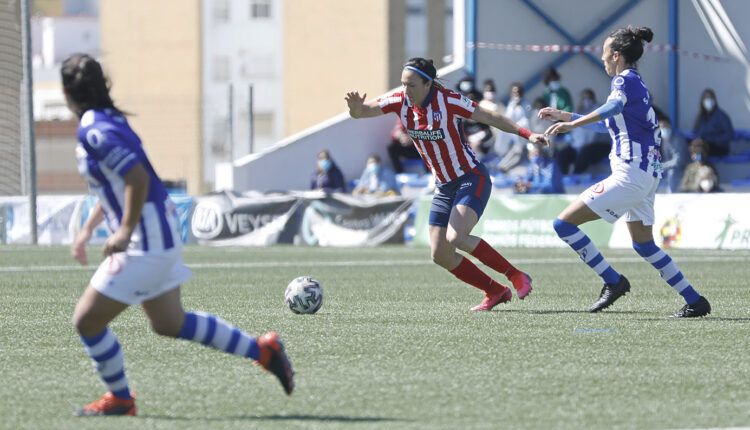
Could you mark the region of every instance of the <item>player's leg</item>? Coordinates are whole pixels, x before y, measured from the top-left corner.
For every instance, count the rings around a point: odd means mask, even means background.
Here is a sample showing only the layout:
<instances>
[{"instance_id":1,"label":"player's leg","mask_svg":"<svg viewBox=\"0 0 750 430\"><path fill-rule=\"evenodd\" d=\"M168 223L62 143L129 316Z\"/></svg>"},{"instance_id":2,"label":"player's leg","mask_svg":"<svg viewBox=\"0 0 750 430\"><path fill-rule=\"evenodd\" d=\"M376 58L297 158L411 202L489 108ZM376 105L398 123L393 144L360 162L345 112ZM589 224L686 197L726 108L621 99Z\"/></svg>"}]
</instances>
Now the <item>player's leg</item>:
<instances>
[{"instance_id":1,"label":"player's leg","mask_svg":"<svg viewBox=\"0 0 750 430\"><path fill-rule=\"evenodd\" d=\"M128 305L105 296L89 284L80 298L75 308L73 319L73 323L79 335L87 355L94 361L96 370L101 379L108 389L107 393L100 399L87 405L76 413L80 416L101 415L135 415L136 411L135 404L130 392L124 366L124 356L119 341L108 325L115 317L128 307Z\"/></svg>"},{"instance_id":2,"label":"player's leg","mask_svg":"<svg viewBox=\"0 0 750 430\"><path fill-rule=\"evenodd\" d=\"M644 225L644 221L632 221L627 224L633 243L634 250L657 270L662 278L685 299L686 305L674 314L675 317L701 317L709 314L711 310L709 302L696 291L670 256L658 247L653 240L652 225Z\"/></svg>"},{"instance_id":3,"label":"player's leg","mask_svg":"<svg viewBox=\"0 0 750 430\"><path fill-rule=\"evenodd\" d=\"M602 218L599 214L586 205L582 200L578 199L570 204L558 217L553 223L553 227L559 237L571 247L587 265L591 268L602 278L604 285L600 293L599 299L590 307L590 312L598 312L608 307L621 296L627 293L630 288L628 280L613 269L606 260L592 241L578 226L584 223Z\"/></svg>"},{"instance_id":4,"label":"player's leg","mask_svg":"<svg viewBox=\"0 0 750 430\"><path fill-rule=\"evenodd\" d=\"M214 315L201 312L184 312L180 297L180 288L176 287L155 298L143 302L142 306L148 318L155 333L164 336L188 340L231 354L252 359L272 373L279 379L287 393L291 394L294 387L293 372L282 343L276 333L271 332L256 338Z\"/></svg>"}]
</instances>

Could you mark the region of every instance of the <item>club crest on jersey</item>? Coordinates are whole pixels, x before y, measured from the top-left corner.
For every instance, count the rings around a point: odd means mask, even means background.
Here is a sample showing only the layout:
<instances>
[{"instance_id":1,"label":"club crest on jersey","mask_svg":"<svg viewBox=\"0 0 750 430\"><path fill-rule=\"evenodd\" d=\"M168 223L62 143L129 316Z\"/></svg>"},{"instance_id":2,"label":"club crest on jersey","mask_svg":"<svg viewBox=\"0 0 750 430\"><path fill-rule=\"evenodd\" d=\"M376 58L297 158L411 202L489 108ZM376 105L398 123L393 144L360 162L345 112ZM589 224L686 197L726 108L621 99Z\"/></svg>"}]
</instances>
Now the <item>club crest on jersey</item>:
<instances>
[{"instance_id":1,"label":"club crest on jersey","mask_svg":"<svg viewBox=\"0 0 750 430\"><path fill-rule=\"evenodd\" d=\"M433 122L440 122L442 119L442 113L438 111L434 111L432 114Z\"/></svg>"},{"instance_id":2,"label":"club crest on jersey","mask_svg":"<svg viewBox=\"0 0 750 430\"><path fill-rule=\"evenodd\" d=\"M407 131L410 137L415 140L423 140L432 141L445 140L445 136L442 129L432 130L419 130L409 129Z\"/></svg>"}]
</instances>

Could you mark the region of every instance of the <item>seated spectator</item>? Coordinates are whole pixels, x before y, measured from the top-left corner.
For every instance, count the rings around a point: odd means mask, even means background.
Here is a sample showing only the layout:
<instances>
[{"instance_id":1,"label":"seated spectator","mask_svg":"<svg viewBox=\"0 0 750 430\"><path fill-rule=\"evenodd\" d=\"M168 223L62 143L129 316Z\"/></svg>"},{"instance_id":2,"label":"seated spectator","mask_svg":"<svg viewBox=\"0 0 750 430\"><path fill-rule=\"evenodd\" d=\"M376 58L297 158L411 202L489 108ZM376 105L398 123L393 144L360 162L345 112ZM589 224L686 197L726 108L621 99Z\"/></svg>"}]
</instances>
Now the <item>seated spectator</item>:
<instances>
[{"instance_id":1,"label":"seated spectator","mask_svg":"<svg viewBox=\"0 0 750 430\"><path fill-rule=\"evenodd\" d=\"M363 194L385 196L390 196L399 194L395 176L392 170L387 167L382 165L379 155L372 155L367 159L366 166L357 185L353 191L353 194Z\"/></svg>"},{"instance_id":2,"label":"seated spectator","mask_svg":"<svg viewBox=\"0 0 750 430\"><path fill-rule=\"evenodd\" d=\"M495 84L492 79L486 79L483 84L482 94L482 98L478 105L488 110L497 112L504 115L504 108L502 104L498 102L497 97L497 93Z\"/></svg>"},{"instance_id":3,"label":"seated spectator","mask_svg":"<svg viewBox=\"0 0 750 430\"><path fill-rule=\"evenodd\" d=\"M546 106L569 112L573 111L573 103L572 98L568 89L562 86L560 80L562 79L554 67L550 67L544 74L543 80L546 87L542 97Z\"/></svg>"},{"instance_id":4,"label":"seated spectator","mask_svg":"<svg viewBox=\"0 0 750 430\"><path fill-rule=\"evenodd\" d=\"M541 144L528 143L528 157L529 159L528 172L525 178L518 181L515 185L515 192L521 194L550 194L565 193L562 181L562 175L557 165Z\"/></svg>"},{"instance_id":5,"label":"seated spectator","mask_svg":"<svg viewBox=\"0 0 750 430\"><path fill-rule=\"evenodd\" d=\"M688 164L685 170L680 187L680 192L713 192L720 191L719 184L719 178L715 168L707 160L708 149L706 144L700 139L695 139L690 146L690 151L692 162Z\"/></svg>"},{"instance_id":6,"label":"seated spectator","mask_svg":"<svg viewBox=\"0 0 750 430\"><path fill-rule=\"evenodd\" d=\"M524 163L526 159L526 146L527 140L517 135L509 133L499 133L495 145L495 151L501 158L498 167L501 172L507 173L512 169ZM530 128L529 118L531 111L531 107L523 97L524 93L523 85L519 82L515 82L510 85L510 98L505 110L506 116L521 127Z\"/></svg>"},{"instance_id":7,"label":"seated spectator","mask_svg":"<svg viewBox=\"0 0 750 430\"><path fill-rule=\"evenodd\" d=\"M662 159L663 175L667 183L669 192L674 193L678 192L680 188L680 184L687 164L690 159L690 156L685 139L678 133L674 133L672 128L670 119L663 115L659 120L659 124L661 136L661 153Z\"/></svg>"},{"instance_id":8,"label":"seated spectator","mask_svg":"<svg viewBox=\"0 0 750 430\"><path fill-rule=\"evenodd\" d=\"M396 173L404 173L403 164L401 158L412 160L420 160L420 164L424 173L426 169L418 151L401 120L397 117L396 123L391 133L391 142L387 148L388 154L392 165Z\"/></svg>"},{"instance_id":9,"label":"seated spectator","mask_svg":"<svg viewBox=\"0 0 750 430\"><path fill-rule=\"evenodd\" d=\"M702 94L699 108L699 112L696 118L693 130L695 137L700 139L708 145L708 156L724 156L729 155L730 149L730 143L734 136L734 130L730 119L726 112L719 108L716 96L713 90L709 88L704 90Z\"/></svg>"},{"instance_id":10,"label":"seated spectator","mask_svg":"<svg viewBox=\"0 0 750 430\"><path fill-rule=\"evenodd\" d=\"M331 157L328 150L323 150L318 153L316 170L312 174L310 190L322 190L328 193L337 192L346 192L346 188L343 174Z\"/></svg>"},{"instance_id":11,"label":"seated spectator","mask_svg":"<svg viewBox=\"0 0 750 430\"><path fill-rule=\"evenodd\" d=\"M583 127L578 127L570 132L571 136L571 140L570 147L574 149L575 155L573 162L573 174L579 174L584 173L589 167L607 158L611 149L611 144L609 134L600 133ZM579 103L577 107L576 112L582 115L588 114L599 105L596 99L596 95L592 89L586 88L581 92ZM567 173L567 169L562 169L563 174Z\"/></svg>"},{"instance_id":12,"label":"seated spectator","mask_svg":"<svg viewBox=\"0 0 750 430\"><path fill-rule=\"evenodd\" d=\"M536 99L532 102L531 111L529 118L529 127L532 132L537 133L544 133L547 129L553 122L549 120L540 118L538 114L542 108L547 107L542 97Z\"/></svg>"}]
</instances>

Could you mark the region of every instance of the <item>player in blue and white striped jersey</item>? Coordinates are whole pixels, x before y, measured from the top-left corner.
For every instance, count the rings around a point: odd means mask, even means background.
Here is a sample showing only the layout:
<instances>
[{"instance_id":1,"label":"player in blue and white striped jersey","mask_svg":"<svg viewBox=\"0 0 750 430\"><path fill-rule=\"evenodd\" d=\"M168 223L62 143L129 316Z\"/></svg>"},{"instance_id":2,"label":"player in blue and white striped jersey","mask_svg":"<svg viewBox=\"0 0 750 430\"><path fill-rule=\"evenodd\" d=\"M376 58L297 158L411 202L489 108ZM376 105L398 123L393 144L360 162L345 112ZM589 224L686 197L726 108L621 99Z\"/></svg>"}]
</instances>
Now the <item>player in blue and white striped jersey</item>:
<instances>
[{"instance_id":1,"label":"player in blue and white striped jersey","mask_svg":"<svg viewBox=\"0 0 750 430\"><path fill-rule=\"evenodd\" d=\"M76 237L71 248L72 256L83 265L87 264L86 246L95 227L105 219L111 233L104 246L105 257L76 305L73 321L89 357L95 362L97 371L109 390L105 395L78 411L77 415L136 415L136 408L125 373L123 353L118 339L107 326L117 315L131 305L141 304L156 334L198 342L222 351L254 360L280 380L288 395L294 388L292 369L278 335L272 332L256 338L213 315L200 312L184 312L180 297L180 285L191 277L191 272L182 262L181 243L175 209L144 151L139 138L131 128L122 112L116 108L110 96L108 83L98 62L86 54L75 54L64 61L61 72L64 91L69 108L80 118L77 153L79 171L99 198L99 202Z\"/></svg>"},{"instance_id":2,"label":"player in blue and white striped jersey","mask_svg":"<svg viewBox=\"0 0 750 430\"><path fill-rule=\"evenodd\" d=\"M585 191L558 216L553 225L556 232L602 279L604 283L599 298L590 308L591 313L605 309L630 290L630 282L611 267L585 233L577 226L600 218L612 223L624 215L636 252L660 272L661 277L685 299L686 305L674 314L675 317L701 317L711 313L710 303L696 291L669 256L656 246L653 239L654 207L655 194L662 172L660 157L660 138L658 125L648 89L637 71L636 64L642 55L644 42L651 42L653 32L647 27L629 27L615 30L604 42L602 59L607 74L612 77L611 92L605 104L587 115L572 114L551 108L543 108L539 114L540 118L563 121L549 127L545 134L554 135L582 126L609 133L612 139L610 157L611 175Z\"/></svg>"}]
</instances>

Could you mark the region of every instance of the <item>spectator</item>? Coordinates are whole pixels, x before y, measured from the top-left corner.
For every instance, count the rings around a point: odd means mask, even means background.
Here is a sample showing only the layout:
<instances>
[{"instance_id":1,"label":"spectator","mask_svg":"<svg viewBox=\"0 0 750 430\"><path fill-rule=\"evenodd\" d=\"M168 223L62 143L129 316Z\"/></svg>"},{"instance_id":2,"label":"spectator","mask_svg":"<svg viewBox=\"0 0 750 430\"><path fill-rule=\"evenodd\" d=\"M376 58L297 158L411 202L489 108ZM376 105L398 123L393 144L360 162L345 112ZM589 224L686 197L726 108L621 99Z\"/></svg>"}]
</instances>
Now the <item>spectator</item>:
<instances>
[{"instance_id":1,"label":"spectator","mask_svg":"<svg viewBox=\"0 0 750 430\"><path fill-rule=\"evenodd\" d=\"M661 136L661 144L662 166L669 192L674 193L679 191L681 182L685 169L690 157L685 139L677 133L673 132L670 119L664 116L659 119L659 124Z\"/></svg>"},{"instance_id":2,"label":"spectator","mask_svg":"<svg viewBox=\"0 0 750 430\"><path fill-rule=\"evenodd\" d=\"M680 192L713 192L720 191L719 184L719 178L715 168L707 160L708 149L705 142L699 138L690 143L690 151L692 162L687 165L680 187Z\"/></svg>"},{"instance_id":3,"label":"spectator","mask_svg":"<svg viewBox=\"0 0 750 430\"><path fill-rule=\"evenodd\" d=\"M569 91L561 85L560 76L555 68L551 67L544 73L544 83L547 87L542 95L546 106L568 112L572 112L573 108L573 102Z\"/></svg>"},{"instance_id":4,"label":"spectator","mask_svg":"<svg viewBox=\"0 0 750 430\"><path fill-rule=\"evenodd\" d=\"M491 155L494 151L494 136L492 132L491 127L485 124L467 119L462 121L464 135L472 149L481 159ZM479 103L481 102L483 95L475 89L472 78L465 76L459 83L457 88L459 92L473 101Z\"/></svg>"},{"instance_id":5,"label":"spectator","mask_svg":"<svg viewBox=\"0 0 750 430\"><path fill-rule=\"evenodd\" d=\"M390 196L399 194L398 189L393 171L387 167L382 165L379 155L372 155L367 159L366 166L357 185L353 191L353 194L366 194L382 196Z\"/></svg>"},{"instance_id":6,"label":"spectator","mask_svg":"<svg viewBox=\"0 0 750 430\"><path fill-rule=\"evenodd\" d=\"M544 133L551 124L552 126L552 121L545 119L539 117L539 111L546 106L543 98L539 97L534 100L531 107L531 113L529 116L529 127L532 132L539 133Z\"/></svg>"},{"instance_id":7,"label":"spectator","mask_svg":"<svg viewBox=\"0 0 750 430\"><path fill-rule=\"evenodd\" d=\"M578 174L583 173L591 166L608 157L611 149L611 145L608 134L601 133L581 127L570 131L571 139L571 146L575 151L575 153L573 173ZM598 106L595 93L592 89L586 88L581 93L579 103L576 111L583 115L588 113ZM567 172L564 168L562 172Z\"/></svg>"},{"instance_id":8,"label":"spectator","mask_svg":"<svg viewBox=\"0 0 750 430\"><path fill-rule=\"evenodd\" d=\"M527 140L519 136L507 133L500 133L497 138L495 146L495 151L502 157L498 165L499 170L505 173L522 164L526 159L525 151ZM523 85L519 82L515 82L510 85L510 98L508 104L505 109L507 117L522 127L530 128L530 121L531 107L523 97L524 93Z\"/></svg>"},{"instance_id":9,"label":"spectator","mask_svg":"<svg viewBox=\"0 0 750 430\"><path fill-rule=\"evenodd\" d=\"M488 110L497 112L504 115L504 107L497 100L497 93L495 84L492 79L486 79L483 84L482 95L482 99L478 104Z\"/></svg>"},{"instance_id":10,"label":"spectator","mask_svg":"<svg viewBox=\"0 0 750 430\"><path fill-rule=\"evenodd\" d=\"M401 158L412 160L419 160L423 174L425 171L425 166L417 149L399 118L396 123L391 133L391 142L387 148L391 163L396 173L403 173L404 170Z\"/></svg>"},{"instance_id":11,"label":"spectator","mask_svg":"<svg viewBox=\"0 0 750 430\"><path fill-rule=\"evenodd\" d=\"M323 150L318 153L316 170L312 175L310 189L315 190L322 190L328 193L337 192L346 192L346 188L343 174L331 157L328 150Z\"/></svg>"},{"instance_id":12,"label":"spectator","mask_svg":"<svg viewBox=\"0 0 750 430\"><path fill-rule=\"evenodd\" d=\"M730 150L730 143L734 136L734 130L730 119L726 112L719 108L715 93L712 89L709 88L704 90L702 94L699 108L699 112L696 118L693 130L695 137L700 139L708 145L708 156L725 156L729 154Z\"/></svg>"},{"instance_id":13,"label":"spectator","mask_svg":"<svg viewBox=\"0 0 750 430\"><path fill-rule=\"evenodd\" d=\"M528 156L529 160L528 171L526 177L518 181L515 185L515 192L521 194L548 194L565 193L562 181L562 176L558 166L545 150L541 144L528 143Z\"/></svg>"}]
</instances>

